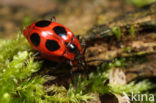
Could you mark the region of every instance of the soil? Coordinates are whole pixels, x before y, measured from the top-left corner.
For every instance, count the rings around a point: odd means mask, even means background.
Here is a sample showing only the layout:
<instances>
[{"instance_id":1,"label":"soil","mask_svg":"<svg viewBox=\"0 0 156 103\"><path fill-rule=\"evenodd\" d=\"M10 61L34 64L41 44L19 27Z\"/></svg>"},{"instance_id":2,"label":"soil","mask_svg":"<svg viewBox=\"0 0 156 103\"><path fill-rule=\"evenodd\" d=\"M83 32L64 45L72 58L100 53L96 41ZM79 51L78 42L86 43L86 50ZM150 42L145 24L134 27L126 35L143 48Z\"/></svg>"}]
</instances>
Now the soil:
<instances>
[{"instance_id":1,"label":"soil","mask_svg":"<svg viewBox=\"0 0 156 103\"><path fill-rule=\"evenodd\" d=\"M6 39L11 38L16 36L19 31L23 28L23 24L24 20L28 19L29 21L29 18L32 22L42 18L43 19L49 19L53 16L55 16L57 21L58 22L64 25L70 29L75 33L73 34L85 35L86 31L90 28L91 28L93 24L98 23L104 23L108 21L120 14L127 11L134 9L131 5L126 4L124 7L126 9L122 9L123 7L119 1L117 0L84 0L86 1L80 0L75 1L69 0L46 0L42 1L34 0L6 0L0 0L1 4L0 5L0 23L1 21L0 30L0 37Z\"/></svg>"}]
</instances>

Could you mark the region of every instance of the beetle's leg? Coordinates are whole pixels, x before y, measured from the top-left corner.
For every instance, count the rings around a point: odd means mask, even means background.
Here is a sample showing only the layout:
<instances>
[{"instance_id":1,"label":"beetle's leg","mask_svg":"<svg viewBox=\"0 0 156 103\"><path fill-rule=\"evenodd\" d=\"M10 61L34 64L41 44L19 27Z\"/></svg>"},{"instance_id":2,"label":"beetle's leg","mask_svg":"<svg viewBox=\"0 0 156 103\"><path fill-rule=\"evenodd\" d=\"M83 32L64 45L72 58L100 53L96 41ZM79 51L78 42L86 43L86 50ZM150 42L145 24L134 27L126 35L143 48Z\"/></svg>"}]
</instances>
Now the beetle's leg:
<instances>
[{"instance_id":1,"label":"beetle's leg","mask_svg":"<svg viewBox=\"0 0 156 103\"><path fill-rule=\"evenodd\" d=\"M56 22L56 19L54 15L51 19L52 22Z\"/></svg>"},{"instance_id":2,"label":"beetle's leg","mask_svg":"<svg viewBox=\"0 0 156 103\"><path fill-rule=\"evenodd\" d=\"M86 44L84 40L81 42L82 49L83 48L87 47L86 46Z\"/></svg>"},{"instance_id":3,"label":"beetle's leg","mask_svg":"<svg viewBox=\"0 0 156 103\"><path fill-rule=\"evenodd\" d=\"M112 61L114 60L110 60L100 59L93 59L85 62L88 63L98 61L102 61L106 63L114 62Z\"/></svg>"},{"instance_id":4,"label":"beetle's leg","mask_svg":"<svg viewBox=\"0 0 156 103\"><path fill-rule=\"evenodd\" d=\"M56 68L56 69L60 69L60 68L62 65L62 61L63 57L60 57L57 63Z\"/></svg>"},{"instance_id":5,"label":"beetle's leg","mask_svg":"<svg viewBox=\"0 0 156 103\"><path fill-rule=\"evenodd\" d=\"M42 57L40 52L39 51L35 51L33 55L34 59L41 60L44 58Z\"/></svg>"},{"instance_id":6,"label":"beetle's leg","mask_svg":"<svg viewBox=\"0 0 156 103\"><path fill-rule=\"evenodd\" d=\"M87 68L87 63L85 59L86 47L85 41L84 40L81 44L84 49L83 50L82 58L81 62L82 62L84 63L80 63L83 64L84 69Z\"/></svg>"},{"instance_id":7,"label":"beetle's leg","mask_svg":"<svg viewBox=\"0 0 156 103\"><path fill-rule=\"evenodd\" d=\"M76 82L75 87L76 90L79 85L79 76L80 76L79 72L80 71L76 72L76 79L75 84Z\"/></svg>"},{"instance_id":8,"label":"beetle's leg","mask_svg":"<svg viewBox=\"0 0 156 103\"><path fill-rule=\"evenodd\" d=\"M40 54L40 52L39 51L35 51L35 54L34 52L33 57L39 56Z\"/></svg>"},{"instance_id":9,"label":"beetle's leg","mask_svg":"<svg viewBox=\"0 0 156 103\"><path fill-rule=\"evenodd\" d=\"M80 35L76 35L76 37L79 41L80 39Z\"/></svg>"}]
</instances>

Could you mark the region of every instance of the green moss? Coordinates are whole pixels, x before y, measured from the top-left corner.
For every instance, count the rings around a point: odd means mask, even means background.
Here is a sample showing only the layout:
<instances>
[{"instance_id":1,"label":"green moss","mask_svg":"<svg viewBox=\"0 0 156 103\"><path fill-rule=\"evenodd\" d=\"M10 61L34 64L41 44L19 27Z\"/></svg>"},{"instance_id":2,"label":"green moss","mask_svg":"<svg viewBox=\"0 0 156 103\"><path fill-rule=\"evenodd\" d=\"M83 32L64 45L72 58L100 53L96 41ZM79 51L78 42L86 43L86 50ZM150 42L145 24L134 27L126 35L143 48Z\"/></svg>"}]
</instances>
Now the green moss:
<instances>
[{"instance_id":1,"label":"green moss","mask_svg":"<svg viewBox=\"0 0 156 103\"><path fill-rule=\"evenodd\" d=\"M127 93L129 96L132 91L134 94L140 92L140 93L148 90L152 88L155 88L156 86L156 85L155 85L151 83L147 80L144 80L138 83L136 83L133 81L128 84L124 85L119 85L109 84L113 93L118 94L122 94L123 96L123 92Z\"/></svg>"},{"instance_id":2,"label":"green moss","mask_svg":"<svg viewBox=\"0 0 156 103\"><path fill-rule=\"evenodd\" d=\"M122 35L120 28L121 27L113 27L113 29L112 29L115 36L116 36L117 40L120 40Z\"/></svg>"},{"instance_id":3,"label":"green moss","mask_svg":"<svg viewBox=\"0 0 156 103\"><path fill-rule=\"evenodd\" d=\"M134 91L144 91L149 89L153 87L148 81L144 82L141 82L137 84L133 82L124 86L125 88L121 88L124 87L120 85L114 85L107 83L109 75L109 70L115 67L121 67L125 65L125 59L123 58L119 59L115 59L112 63L103 63L101 66L97 67L97 71L92 73L88 75L88 78L82 78L80 75L79 80L79 84L77 88L76 89L71 85L73 84L68 84L70 85L68 91L65 87L61 86L58 86L54 84L52 86L48 87L45 88L43 84L44 83L46 78L43 77L39 75L34 76L33 73L38 71L40 68L42 64L36 61L34 61L33 53L31 52L31 48L28 43L22 35L21 33L15 40L0 40L0 94L0 103L73 103L88 102L89 100L95 98L89 94L95 92L101 94L109 93L113 94L118 93L116 94L121 94L122 90L128 93L133 90Z\"/></svg>"},{"instance_id":4,"label":"green moss","mask_svg":"<svg viewBox=\"0 0 156 103\"><path fill-rule=\"evenodd\" d=\"M114 61L110 63L104 63L99 67L97 67L97 71L93 73L90 73L87 79L85 78L86 79L81 79L83 78L79 77L79 84L76 90L76 92L78 92L82 91L86 93L94 92L102 94L113 93L111 89L111 86L107 85L105 85L106 83L109 79L109 73L110 69L114 68L115 67L121 67L125 65L125 59L114 59Z\"/></svg>"},{"instance_id":5,"label":"green moss","mask_svg":"<svg viewBox=\"0 0 156 103\"><path fill-rule=\"evenodd\" d=\"M23 27L25 27L33 23L32 20L33 19L29 16L25 16L23 20L22 21Z\"/></svg>"},{"instance_id":6,"label":"green moss","mask_svg":"<svg viewBox=\"0 0 156 103\"><path fill-rule=\"evenodd\" d=\"M156 0L126 0L126 2L133 5L137 7L141 7L150 3L155 2L156 2Z\"/></svg>"},{"instance_id":7,"label":"green moss","mask_svg":"<svg viewBox=\"0 0 156 103\"><path fill-rule=\"evenodd\" d=\"M44 88L43 84L45 80L45 78L40 76L31 77L32 73L37 72L40 68L41 63L37 62L34 62L33 53L29 51L31 50L31 49L29 45L21 33L15 40L10 40L6 41L4 40L0 40L0 53L1 51L0 58L0 88L0 103L23 103L21 102L30 103L49 103L53 102L66 103L78 103L81 101L86 101L92 97L87 94L83 94L82 92L78 92L76 93L72 91L76 90L72 87L71 86L69 90L67 90L63 87L61 87L53 85L49 88L47 89ZM47 92L51 92L55 94L51 96L47 94L49 93Z\"/></svg>"},{"instance_id":8,"label":"green moss","mask_svg":"<svg viewBox=\"0 0 156 103\"><path fill-rule=\"evenodd\" d=\"M132 37L134 38L135 37L135 33L136 31L134 27L132 26L131 26L129 31Z\"/></svg>"},{"instance_id":9,"label":"green moss","mask_svg":"<svg viewBox=\"0 0 156 103\"><path fill-rule=\"evenodd\" d=\"M129 52L129 54L132 50L133 52L133 48L129 46L124 48L123 47L124 52Z\"/></svg>"}]
</instances>

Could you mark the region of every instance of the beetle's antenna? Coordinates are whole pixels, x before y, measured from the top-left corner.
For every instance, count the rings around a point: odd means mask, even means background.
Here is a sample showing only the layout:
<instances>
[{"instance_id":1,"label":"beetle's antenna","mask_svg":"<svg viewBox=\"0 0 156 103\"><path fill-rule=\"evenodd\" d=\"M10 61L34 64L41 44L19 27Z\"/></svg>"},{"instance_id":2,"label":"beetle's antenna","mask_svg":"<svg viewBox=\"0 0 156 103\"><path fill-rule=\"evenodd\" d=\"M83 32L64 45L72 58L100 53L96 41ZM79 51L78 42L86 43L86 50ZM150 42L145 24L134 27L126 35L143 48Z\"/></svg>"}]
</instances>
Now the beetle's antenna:
<instances>
[{"instance_id":1,"label":"beetle's antenna","mask_svg":"<svg viewBox=\"0 0 156 103\"><path fill-rule=\"evenodd\" d=\"M81 42L81 46L85 47L84 48L82 56L83 54L83 62L85 65L86 67L87 65L87 63L98 61L102 61L108 63L112 62L114 60L110 60L100 59L94 59L87 61L85 59L86 47L86 43L85 45L84 40L82 44Z\"/></svg>"},{"instance_id":2,"label":"beetle's antenna","mask_svg":"<svg viewBox=\"0 0 156 103\"><path fill-rule=\"evenodd\" d=\"M109 60L101 59L91 59L93 60L85 61L88 63L98 61L102 61L108 63L113 62L113 60Z\"/></svg>"}]
</instances>

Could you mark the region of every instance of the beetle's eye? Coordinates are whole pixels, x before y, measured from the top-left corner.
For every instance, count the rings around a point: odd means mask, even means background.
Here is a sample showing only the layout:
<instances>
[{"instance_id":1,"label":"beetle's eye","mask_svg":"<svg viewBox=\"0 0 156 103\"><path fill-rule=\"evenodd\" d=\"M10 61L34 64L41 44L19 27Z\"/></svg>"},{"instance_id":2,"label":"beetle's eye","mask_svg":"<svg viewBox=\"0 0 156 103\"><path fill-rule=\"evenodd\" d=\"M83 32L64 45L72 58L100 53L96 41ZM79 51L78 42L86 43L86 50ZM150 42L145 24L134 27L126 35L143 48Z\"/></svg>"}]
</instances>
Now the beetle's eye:
<instances>
[{"instance_id":1,"label":"beetle's eye","mask_svg":"<svg viewBox=\"0 0 156 103\"><path fill-rule=\"evenodd\" d=\"M78 49L76 45L74 44L70 44L69 47L69 52L73 53L77 53L78 51Z\"/></svg>"}]
</instances>

